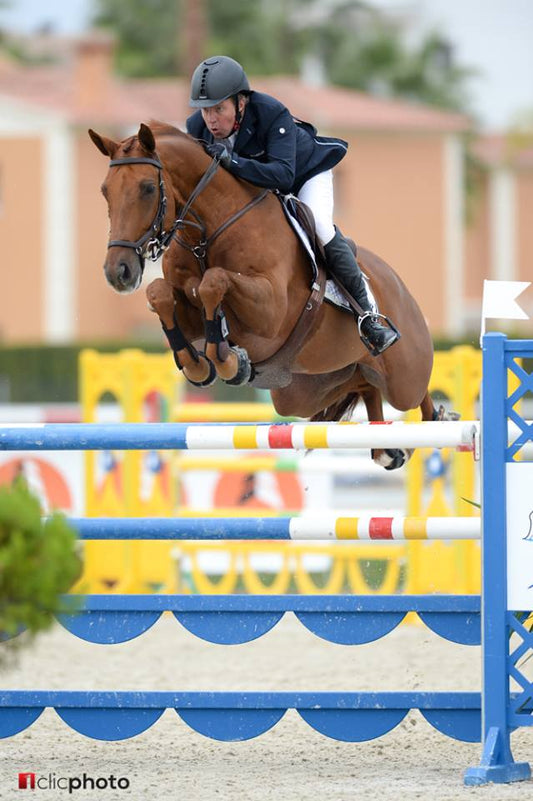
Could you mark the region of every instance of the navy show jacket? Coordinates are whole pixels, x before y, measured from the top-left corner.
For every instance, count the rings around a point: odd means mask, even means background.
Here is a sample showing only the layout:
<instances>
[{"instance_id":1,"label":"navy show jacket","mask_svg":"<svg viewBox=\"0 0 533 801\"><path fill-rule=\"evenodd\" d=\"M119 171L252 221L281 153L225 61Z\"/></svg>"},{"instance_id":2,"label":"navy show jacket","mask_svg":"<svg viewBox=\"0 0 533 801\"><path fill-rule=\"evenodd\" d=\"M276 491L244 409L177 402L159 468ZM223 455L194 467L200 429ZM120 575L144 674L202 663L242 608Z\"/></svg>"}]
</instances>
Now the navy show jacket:
<instances>
[{"instance_id":1,"label":"navy show jacket","mask_svg":"<svg viewBox=\"0 0 533 801\"><path fill-rule=\"evenodd\" d=\"M276 189L285 194L298 194L304 183L312 177L333 167L345 156L348 145L344 140L318 136L316 130L312 125L295 119L282 103L269 95L251 91L235 142L231 164L228 168L232 174L259 186ZM215 141L205 124L199 109L187 121L187 132L195 138L210 144Z\"/></svg>"}]
</instances>

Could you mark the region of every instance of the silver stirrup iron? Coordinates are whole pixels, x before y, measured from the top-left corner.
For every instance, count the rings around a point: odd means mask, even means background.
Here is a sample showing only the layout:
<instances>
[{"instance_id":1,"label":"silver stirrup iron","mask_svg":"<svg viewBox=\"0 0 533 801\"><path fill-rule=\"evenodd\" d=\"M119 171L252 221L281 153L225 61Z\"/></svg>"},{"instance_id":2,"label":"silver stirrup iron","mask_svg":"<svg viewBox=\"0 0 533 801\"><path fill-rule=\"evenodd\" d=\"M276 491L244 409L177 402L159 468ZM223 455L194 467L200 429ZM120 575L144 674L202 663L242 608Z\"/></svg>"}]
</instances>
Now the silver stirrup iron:
<instances>
[{"instance_id":1,"label":"silver stirrup iron","mask_svg":"<svg viewBox=\"0 0 533 801\"><path fill-rule=\"evenodd\" d=\"M387 316L379 312L368 311L358 317L357 323L359 335L362 341L374 357L384 351L378 351L362 331L362 323L368 318L380 318L384 321L386 326L390 328L396 335L396 339L389 343L384 349L385 350L402 336L397 328Z\"/></svg>"}]
</instances>

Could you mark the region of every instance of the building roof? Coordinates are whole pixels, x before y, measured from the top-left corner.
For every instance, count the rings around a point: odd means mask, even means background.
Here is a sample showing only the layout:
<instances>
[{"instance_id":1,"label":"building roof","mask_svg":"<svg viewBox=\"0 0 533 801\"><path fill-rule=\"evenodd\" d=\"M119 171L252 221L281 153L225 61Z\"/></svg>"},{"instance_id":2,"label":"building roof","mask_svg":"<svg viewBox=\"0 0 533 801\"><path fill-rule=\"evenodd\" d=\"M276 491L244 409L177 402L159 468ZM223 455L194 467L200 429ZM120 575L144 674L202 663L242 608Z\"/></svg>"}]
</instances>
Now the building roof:
<instances>
[{"instance_id":1,"label":"building roof","mask_svg":"<svg viewBox=\"0 0 533 801\"><path fill-rule=\"evenodd\" d=\"M483 164L490 167L501 166L509 166L514 168L523 169L533 168L533 134L527 136L514 133L506 135L491 135L480 137L474 145L474 154Z\"/></svg>"},{"instance_id":2,"label":"building roof","mask_svg":"<svg viewBox=\"0 0 533 801\"><path fill-rule=\"evenodd\" d=\"M318 122L321 126L335 129L385 131L453 132L467 130L470 126L470 122L466 116L437 109L425 105L375 97L362 92L331 86L314 86L306 84L294 77L273 77L271 78L259 78L251 83L254 88L280 98L296 116Z\"/></svg>"},{"instance_id":3,"label":"building roof","mask_svg":"<svg viewBox=\"0 0 533 801\"><path fill-rule=\"evenodd\" d=\"M105 124L115 126L130 126L154 118L181 125L190 111L188 104L189 81L185 78L165 79L121 80L112 74L112 47L107 39L91 38L78 41L72 49L70 60L54 66L22 66L0 60L0 94L49 111L56 111L74 123ZM352 131L458 132L468 129L471 124L467 117L422 105L374 97L363 93L338 87L309 85L296 76L251 78L253 88L277 97L289 107L294 115L312 122L322 129Z\"/></svg>"}]
</instances>

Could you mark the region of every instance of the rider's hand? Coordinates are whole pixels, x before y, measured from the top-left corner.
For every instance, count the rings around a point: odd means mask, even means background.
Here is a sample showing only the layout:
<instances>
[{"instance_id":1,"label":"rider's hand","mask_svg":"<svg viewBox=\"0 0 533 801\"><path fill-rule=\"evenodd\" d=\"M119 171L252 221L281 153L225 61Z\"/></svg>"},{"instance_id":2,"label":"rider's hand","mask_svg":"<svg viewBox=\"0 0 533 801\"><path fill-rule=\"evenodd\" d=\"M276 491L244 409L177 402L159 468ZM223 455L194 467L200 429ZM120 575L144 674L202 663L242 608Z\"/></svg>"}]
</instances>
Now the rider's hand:
<instances>
[{"instance_id":1,"label":"rider's hand","mask_svg":"<svg viewBox=\"0 0 533 801\"><path fill-rule=\"evenodd\" d=\"M215 142L206 146L206 151L212 158L217 159L222 166L226 168L230 166L231 160L231 155L228 151L224 144L220 142Z\"/></svg>"}]
</instances>

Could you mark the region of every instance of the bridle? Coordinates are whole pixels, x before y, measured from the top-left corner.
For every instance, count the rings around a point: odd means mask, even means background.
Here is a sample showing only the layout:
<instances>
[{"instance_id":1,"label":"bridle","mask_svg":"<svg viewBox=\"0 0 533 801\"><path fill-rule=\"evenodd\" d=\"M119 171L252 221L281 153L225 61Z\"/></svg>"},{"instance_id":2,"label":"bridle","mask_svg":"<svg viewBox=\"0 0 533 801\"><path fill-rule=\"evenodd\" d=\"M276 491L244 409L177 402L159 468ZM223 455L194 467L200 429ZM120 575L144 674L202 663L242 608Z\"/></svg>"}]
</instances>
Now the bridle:
<instances>
[{"instance_id":1,"label":"bridle","mask_svg":"<svg viewBox=\"0 0 533 801\"><path fill-rule=\"evenodd\" d=\"M144 157L127 157L118 159L112 159L109 164L110 167L116 167L128 164L149 164L154 166L158 169L159 181L159 192L158 207L153 222L147 231L137 241L125 240L112 240L108 242L108 248L119 246L132 248L140 256L144 268L144 257L155 261L168 246L170 240L163 228L163 223L166 212L167 202L162 174L163 167L159 159Z\"/></svg>"},{"instance_id":2,"label":"bridle","mask_svg":"<svg viewBox=\"0 0 533 801\"><path fill-rule=\"evenodd\" d=\"M264 190L220 226L208 238L205 223L192 208L192 204L213 178L219 166L219 159L215 157L193 190L168 231L164 230L163 225L167 207L167 200L163 178L163 166L159 158L139 157L127 157L110 160L109 167L137 164L148 164L157 167L159 178L159 192L158 207L154 218L148 230L137 240L109 240L107 247L126 247L134 249L141 261L141 270L144 270L144 262L145 258L155 261L167 250L177 231L190 227L197 229L200 235L199 243L193 246L181 238L176 237L177 243L191 252L199 262L202 274L207 270L207 250L216 238L254 206L260 202L269 194L270 190ZM195 218L195 222L185 219L190 214Z\"/></svg>"}]
</instances>

